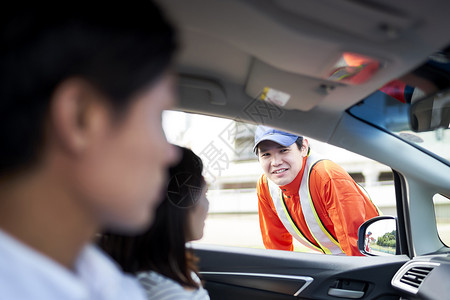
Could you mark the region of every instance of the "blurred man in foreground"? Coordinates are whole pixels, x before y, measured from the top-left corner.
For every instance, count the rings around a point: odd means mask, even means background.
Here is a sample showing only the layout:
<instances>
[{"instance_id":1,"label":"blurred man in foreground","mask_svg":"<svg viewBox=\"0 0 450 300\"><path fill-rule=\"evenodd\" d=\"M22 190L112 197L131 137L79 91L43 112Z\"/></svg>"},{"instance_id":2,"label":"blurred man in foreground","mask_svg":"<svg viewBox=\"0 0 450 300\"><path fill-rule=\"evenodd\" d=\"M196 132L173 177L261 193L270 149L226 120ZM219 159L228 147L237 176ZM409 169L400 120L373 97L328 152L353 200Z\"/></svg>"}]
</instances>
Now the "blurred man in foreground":
<instances>
[{"instance_id":1,"label":"blurred man in foreground","mask_svg":"<svg viewBox=\"0 0 450 300\"><path fill-rule=\"evenodd\" d=\"M161 112L174 104L174 78L170 70L172 58L176 45L173 29L158 9L150 1L114 2L97 3L78 1L71 3L20 3L3 11L1 31L0 152L0 288L3 299L143 299L143 294L134 280L123 275L107 257L89 243L95 234L105 228L123 231L137 231L148 225L159 202L161 188L165 181L167 167L177 159L177 152L165 139L161 125Z\"/></svg>"}]
</instances>

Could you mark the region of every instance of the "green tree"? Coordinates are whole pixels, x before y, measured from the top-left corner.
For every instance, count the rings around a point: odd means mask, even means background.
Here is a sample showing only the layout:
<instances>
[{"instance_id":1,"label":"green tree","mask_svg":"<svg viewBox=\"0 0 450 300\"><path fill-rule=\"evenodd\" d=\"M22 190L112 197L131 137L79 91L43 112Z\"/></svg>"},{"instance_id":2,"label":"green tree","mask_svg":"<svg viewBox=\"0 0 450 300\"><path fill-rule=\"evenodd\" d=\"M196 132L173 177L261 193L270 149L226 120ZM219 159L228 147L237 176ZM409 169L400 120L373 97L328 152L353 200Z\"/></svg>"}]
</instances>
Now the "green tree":
<instances>
[{"instance_id":1,"label":"green tree","mask_svg":"<svg viewBox=\"0 0 450 300\"><path fill-rule=\"evenodd\" d=\"M378 238L376 244L380 246L394 248L396 247L396 231L394 230L391 232L389 232Z\"/></svg>"}]
</instances>

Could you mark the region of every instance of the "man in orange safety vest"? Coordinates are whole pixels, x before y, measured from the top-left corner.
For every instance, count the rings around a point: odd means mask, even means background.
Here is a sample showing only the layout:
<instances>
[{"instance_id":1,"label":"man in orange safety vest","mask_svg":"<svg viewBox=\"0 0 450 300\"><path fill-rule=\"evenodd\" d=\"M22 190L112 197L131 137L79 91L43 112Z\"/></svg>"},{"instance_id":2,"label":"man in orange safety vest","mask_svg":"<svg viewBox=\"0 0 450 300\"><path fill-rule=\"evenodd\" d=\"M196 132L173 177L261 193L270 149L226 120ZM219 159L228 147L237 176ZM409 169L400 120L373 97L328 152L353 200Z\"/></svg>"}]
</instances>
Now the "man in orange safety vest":
<instances>
[{"instance_id":1,"label":"man in orange safety vest","mask_svg":"<svg viewBox=\"0 0 450 300\"><path fill-rule=\"evenodd\" d=\"M354 181L346 171L334 162L322 158L310 151L309 142L302 137L264 126L258 126L256 130L254 149L264 173L258 181L257 189L260 227L264 244L267 249L293 250L293 237L307 247L320 253L331 254L362 255L357 248L357 232L360 225L365 221L379 215L379 211L362 188Z\"/></svg>"}]
</instances>

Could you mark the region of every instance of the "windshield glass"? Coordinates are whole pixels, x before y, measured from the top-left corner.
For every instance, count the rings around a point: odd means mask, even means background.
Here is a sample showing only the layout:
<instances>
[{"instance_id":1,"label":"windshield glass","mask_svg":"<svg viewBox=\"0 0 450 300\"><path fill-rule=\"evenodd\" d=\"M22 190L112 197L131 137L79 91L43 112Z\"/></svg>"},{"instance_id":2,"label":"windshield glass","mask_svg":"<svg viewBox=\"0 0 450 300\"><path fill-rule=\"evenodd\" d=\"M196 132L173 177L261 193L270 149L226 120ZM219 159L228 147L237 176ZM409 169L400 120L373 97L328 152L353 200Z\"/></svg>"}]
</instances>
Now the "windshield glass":
<instances>
[{"instance_id":1,"label":"windshield glass","mask_svg":"<svg viewBox=\"0 0 450 300\"><path fill-rule=\"evenodd\" d=\"M447 118L450 110L450 48L430 56L429 61L410 73L400 78L390 82L349 109L349 113L358 118L381 128L418 147L436 156L441 160L450 165L450 132L448 123L441 122L441 119ZM429 103L428 118L427 126L417 126L416 115L410 110L425 102Z\"/></svg>"}]
</instances>

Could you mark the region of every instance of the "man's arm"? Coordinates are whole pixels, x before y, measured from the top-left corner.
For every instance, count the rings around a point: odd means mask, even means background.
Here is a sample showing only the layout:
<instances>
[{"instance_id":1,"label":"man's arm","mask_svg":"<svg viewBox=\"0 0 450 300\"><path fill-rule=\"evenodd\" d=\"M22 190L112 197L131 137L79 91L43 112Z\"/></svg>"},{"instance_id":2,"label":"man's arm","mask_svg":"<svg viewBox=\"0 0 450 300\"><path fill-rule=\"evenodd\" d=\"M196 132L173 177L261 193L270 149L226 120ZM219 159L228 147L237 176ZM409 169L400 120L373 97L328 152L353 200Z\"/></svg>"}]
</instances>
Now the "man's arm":
<instances>
[{"instance_id":1,"label":"man's arm","mask_svg":"<svg viewBox=\"0 0 450 300\"><path fill-rule=\"evenodd\" d=\"M292 237L280 220L275 210L266 185L264 176L262 176L258 183L257 189L259 218L261 232L264 245L267 249L275 249L292 251L293 249Z\"/></svg>"},{"instance_id":2,"label":"man's arm","mask_svg":"<svg viewBox=\"0 0 450 300\"><path fill-rule=\"evenodd\" d=\"M359 226L365 221L378 215L378 211L370 200L360 189L347 172L333 162L325 161L322 166L318 164L317 174L310 174L316 176L315 181L316 190L322 200L328 215L334 227L335 234L343 251L348 255L357 256L362 255L357 248L358 230ZM324 167L323 171L320 170Z\"/></svg>"}]
</instances>

